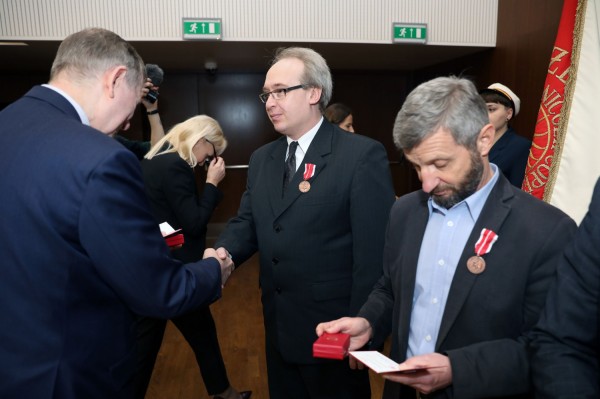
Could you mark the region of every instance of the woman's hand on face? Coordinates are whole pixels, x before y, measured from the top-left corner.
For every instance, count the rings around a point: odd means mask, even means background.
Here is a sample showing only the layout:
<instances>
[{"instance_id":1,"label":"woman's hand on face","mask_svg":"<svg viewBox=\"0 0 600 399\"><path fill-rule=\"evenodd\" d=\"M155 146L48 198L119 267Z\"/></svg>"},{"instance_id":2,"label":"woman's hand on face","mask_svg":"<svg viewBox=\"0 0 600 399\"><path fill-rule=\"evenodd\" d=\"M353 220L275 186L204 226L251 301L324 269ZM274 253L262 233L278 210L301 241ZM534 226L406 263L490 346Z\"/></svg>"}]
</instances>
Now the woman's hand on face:
<instances>
[{"instance_id":1,"label":"woman's hand on face","mask_svg":"<svg viewBox=\"0 0 600 399\"><path fill-rule=\"evenodd\" d=\"M212 184L216 186L223 180L226 174L225 167L225 163L223 157L217 157L212 160L208 168L206 182Z\"/></svg>"}]
</instances>

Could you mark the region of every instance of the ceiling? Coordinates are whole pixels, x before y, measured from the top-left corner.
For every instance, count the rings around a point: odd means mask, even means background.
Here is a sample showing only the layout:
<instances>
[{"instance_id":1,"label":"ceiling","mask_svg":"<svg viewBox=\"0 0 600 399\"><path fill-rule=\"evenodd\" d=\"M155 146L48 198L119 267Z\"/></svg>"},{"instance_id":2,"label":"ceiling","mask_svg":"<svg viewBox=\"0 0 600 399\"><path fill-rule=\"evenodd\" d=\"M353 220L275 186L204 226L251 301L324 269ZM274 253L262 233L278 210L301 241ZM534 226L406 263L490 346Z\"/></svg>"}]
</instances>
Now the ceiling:
<instances>
[{"instance_id":1,"label":"ceiling","mask_svg":"<svg viewBox=\"0 0 600 399\"><path fill-rule=\"evenodd\" d=\"M157 64L169 72L205 72L205 61L215 61L219 72L265 73L275 49L282 46L300 46L313 48L324 56L333 71L409 71L416 70L489 49L489 47L443 46L408 44L381 44L260 42L194 41L161 41L157 42L131 42L146 62ZM7 73L48 72L60 41L30 41L27 46L0 46L0 72Z\"/></svg>"}]
</instances>

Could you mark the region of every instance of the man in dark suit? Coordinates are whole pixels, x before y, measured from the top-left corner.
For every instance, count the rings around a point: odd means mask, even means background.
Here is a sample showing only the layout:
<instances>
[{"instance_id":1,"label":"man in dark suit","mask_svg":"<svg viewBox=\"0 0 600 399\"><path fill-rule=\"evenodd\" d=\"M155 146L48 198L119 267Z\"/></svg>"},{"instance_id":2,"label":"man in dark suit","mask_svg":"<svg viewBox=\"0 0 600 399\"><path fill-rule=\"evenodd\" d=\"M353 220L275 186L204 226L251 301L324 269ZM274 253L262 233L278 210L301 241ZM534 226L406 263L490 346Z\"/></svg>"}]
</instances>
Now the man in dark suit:
<instances>
[{"instance_id":1,"label":"man in dark suit","mask_svg":"<svg viewBox=\"0 0 600 399\"><path fill-rule=\"evenodd\" d=\"M408 96L397 117L394 128L394 142L414 166L422 183L422 190L401 197L392 207L385 242L383 274L356 318L344 318L317 326L317 334L342 331L352 335L351 349L359 349L370 340L376 347L392 332L391 358L408 368L422 368L426 370L406 374L394 373L385 375L384 398L413 398L424 393L433 398L450 398L527 397L530 391L526 333L533 327L539 315L562 248L572 235L576 224L561 211L513 187L487 158L494 138L494 127L490 124L485 104L470 81L451 77L434 79L419 86Z\"/></svg>"},{"instance_id":2,"label":"man in dark suit","mask_svg":"<svg viewBox=\"0 0 600 399\"><path fill-rule=\"evenodd\" d=\"M532 366L532 373L536 396L540 398L600 398L600 332L599 328L600 310L600 181L597 181L589 210L581 223L573 240L566 248L558 268L556 280L549 292L546 304L539 322L534 330Z\"/></svg>"},{"instance_id":3,"label":"man in dark suit","mask_svg":"<svg viewBox=\"0 0 600 399\"><path fill-rule=\"evenodd\" d=\"M127 128L139 100L144 78L144 64L134 48L113 32L92 27L71 35L61 43L53 64L48 85L34 87L23 97L0 112L0 189L5 195L0 204L0 252L3 258L0 273L0 398L131 398L133 394L133 374L135 370L135 314L170 318L217 299L233 264L220 261L214 250L206 250L204 260L188 264L173 260L150 211L143 189L139 163L135 156L110 136L122 128Z\"/></svg>"},{"instance_id":4,"label":"man in dark suit","mask_svg":"<svg viewBox=\"0 0 600 399\"><path fill-rule=\"evenodd\" d=\"M317 53L307 48L286 48L278 52L268 73L260 97L275 128L283 137L260 148L251 157L246 188L237 216L232 219L216 244L227 249L237 264L241 264L258 250L260 254L260 281L266 337L266 349L270 399L317 398L370 398L368 373L352 371L345 363L312 358L315 323L346 314L356 313L381 274L381 255L386 219L394 197L386 152L381 144L367 137L346 132L324 120L322 113L332 94L332 80L326 61Z\"/></svg>"}]
</instances>

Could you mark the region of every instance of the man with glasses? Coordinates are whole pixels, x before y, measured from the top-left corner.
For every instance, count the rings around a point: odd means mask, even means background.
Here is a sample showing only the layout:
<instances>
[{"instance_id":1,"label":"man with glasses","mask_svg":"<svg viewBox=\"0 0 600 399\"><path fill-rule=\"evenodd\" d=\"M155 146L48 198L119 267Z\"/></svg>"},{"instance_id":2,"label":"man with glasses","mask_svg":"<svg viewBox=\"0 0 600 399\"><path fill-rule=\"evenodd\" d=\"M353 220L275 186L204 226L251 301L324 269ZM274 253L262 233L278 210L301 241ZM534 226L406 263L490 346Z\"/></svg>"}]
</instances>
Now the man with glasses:
<instances>
[{"instance_id":1,"label":"man with glasses","mask_svg":"<svg viewBox=\"0 0 600 399\"><path fill-rule=\"evenodd\" d=\"M327 63L318 53L306 48L286 48L278 51L266 76L263 91L259 96L274 127L283 137L256 150L250 160L247 185L237 216L232 219L215 245L226 249L238 266L256 252L260 253L260 281L266 337L266 350L270 398L370 398L370 390L367 371L351 371L346 362L318 359L312 356L312 345L316 338L315 327L319 322L346 314L355 314L364 302L374 283L381 274L383 239L386 221L394 196L386 151L381 144L365 136L353 135L325 121L322 114L331 97L332 81Z\"/></svg>"}]
</instances>

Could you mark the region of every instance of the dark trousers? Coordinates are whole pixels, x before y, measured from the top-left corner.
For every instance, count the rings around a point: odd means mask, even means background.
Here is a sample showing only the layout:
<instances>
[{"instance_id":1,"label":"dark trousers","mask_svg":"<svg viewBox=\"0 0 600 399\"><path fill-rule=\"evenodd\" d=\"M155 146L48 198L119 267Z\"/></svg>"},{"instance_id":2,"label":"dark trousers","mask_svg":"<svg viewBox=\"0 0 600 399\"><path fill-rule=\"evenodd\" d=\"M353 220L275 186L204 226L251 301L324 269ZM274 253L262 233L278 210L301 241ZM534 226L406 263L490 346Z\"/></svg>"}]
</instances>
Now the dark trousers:
<instances>
[{"instance_id":1,"label":"dark trousers","mask_svg":"<svg viewBox=\"0 0 600 399\"><path fill-rule=\"evenodd\" d=\"M206 306L171 320L182 334L194 352L206 388L209 395L216 395L226 390L230 386L221 353L214 321L209 307ZM144 399L150 381L154 366L162 341L166 324L166 320L143 317L138 319L137 332L137 351L136 392L135 399Z\"/></svg>"},{"instance_id":2,"label":"dark trousers","mask_svg":"<svg viewBox=\"0 0 600 399\"><path fill-rule=\"evenodd\" d=\"M288 363L284 360L276 347L272 343L266 342L266 356L270 399L371 399L371 391L368 370L350 370L347 359L326 361L322 363L305 365Z\"/></svg>"}]
</instances>

